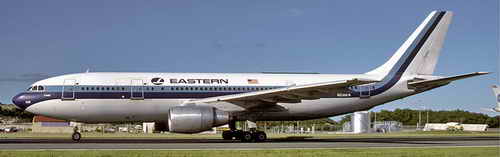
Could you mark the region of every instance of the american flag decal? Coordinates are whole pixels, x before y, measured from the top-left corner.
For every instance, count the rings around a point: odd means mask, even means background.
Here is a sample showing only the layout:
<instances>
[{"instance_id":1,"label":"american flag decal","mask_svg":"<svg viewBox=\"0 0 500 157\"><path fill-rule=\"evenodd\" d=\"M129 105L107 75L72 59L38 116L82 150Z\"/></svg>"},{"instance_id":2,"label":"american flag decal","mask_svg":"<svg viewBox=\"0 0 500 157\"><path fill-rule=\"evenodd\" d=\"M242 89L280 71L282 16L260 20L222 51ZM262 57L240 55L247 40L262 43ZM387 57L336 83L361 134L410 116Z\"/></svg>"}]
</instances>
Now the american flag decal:
<instances>
[{"instance_id":1,"label":"american flag decal","mask_svg":"<svg viewBox=\"0 0 500 157\"><path fill-rule=\"evenodd\" d=\"M256 79L248 79L247 82L248 80L248 84L258 84L258 80Z\"/></svg>"}]
</instances>

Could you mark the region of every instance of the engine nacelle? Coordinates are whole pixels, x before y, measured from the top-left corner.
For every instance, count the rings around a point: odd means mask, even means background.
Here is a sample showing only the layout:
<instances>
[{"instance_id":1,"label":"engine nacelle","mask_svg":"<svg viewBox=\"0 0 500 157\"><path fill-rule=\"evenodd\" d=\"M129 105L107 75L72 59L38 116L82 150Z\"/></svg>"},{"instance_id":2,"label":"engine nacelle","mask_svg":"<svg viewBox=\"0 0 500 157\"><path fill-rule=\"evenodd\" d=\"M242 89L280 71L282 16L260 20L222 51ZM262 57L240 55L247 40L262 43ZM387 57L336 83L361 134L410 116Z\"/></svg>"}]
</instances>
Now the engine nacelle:
<instances>
[{"instance_id":1,"label":"engine nacelle","mask_svg":"<svg viewBox=\"0 0 500 157\"><path fill-rule=\"evenodd\" d=\"M174 107L169 110L168 123L169 131L179 133L196 133L208 130L214 127L226 124L229 120L229 113L217 109L213 107L207 106L177 106L179 107Z\"/></svg>"}]
</instances>

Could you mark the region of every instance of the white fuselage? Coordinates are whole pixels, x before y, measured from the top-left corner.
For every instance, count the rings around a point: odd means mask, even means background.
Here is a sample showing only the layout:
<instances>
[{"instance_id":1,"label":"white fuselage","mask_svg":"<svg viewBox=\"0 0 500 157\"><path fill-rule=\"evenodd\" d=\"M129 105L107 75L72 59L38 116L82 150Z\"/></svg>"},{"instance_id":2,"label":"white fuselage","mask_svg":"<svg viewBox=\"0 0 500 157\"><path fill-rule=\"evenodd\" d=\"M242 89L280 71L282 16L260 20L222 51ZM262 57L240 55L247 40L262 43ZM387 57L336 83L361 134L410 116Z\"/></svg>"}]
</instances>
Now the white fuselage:
<instances>
[{"instance_id":1,"label":"white fuselage","mask_svg":"<svg viewBox=\"0 0 500 157\"><path fill-rule=\"evenodd\" d=\"M168 111L171 107L185 105L185 101L201 98L256 91L322 82L360 78L380 80L380 76L362 74L356 75L312 74L272 74L250 73L131 73L81 73L59 76L36 82L32 86L42 86L44 90L31 90L27 92L36 94L42 97L40 101L30 100L32 104L26 104L26 110L33 113L58 118L84 122L113 122L136 121L166 121ZM355 97L345 98L323 98L315 100L304 100L299 103L278 103L287 111L271 112L250 112L239 117L238 119L246 119L251 118L259 120L276 120L307 119L332 116L362 110L366 110L380 104L414 94L414 92L406 87L406 81L401 80L390 89L383 93L366 98ZM225 102L205 104L213 106L221 110L231 112L241 112L245 113L245 109L233 104ZM43 98L54 97L47 100Z\"/></svg>"}]
</instances>

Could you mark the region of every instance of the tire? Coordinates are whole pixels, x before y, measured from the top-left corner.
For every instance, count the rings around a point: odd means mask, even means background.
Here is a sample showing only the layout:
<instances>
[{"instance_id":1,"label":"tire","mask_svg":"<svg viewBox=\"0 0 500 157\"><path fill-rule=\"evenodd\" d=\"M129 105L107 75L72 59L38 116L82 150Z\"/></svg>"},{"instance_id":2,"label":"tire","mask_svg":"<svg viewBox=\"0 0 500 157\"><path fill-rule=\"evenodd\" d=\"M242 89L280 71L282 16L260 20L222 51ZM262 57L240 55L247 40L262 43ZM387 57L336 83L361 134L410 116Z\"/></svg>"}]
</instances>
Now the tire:
<instances>
[{"instance_id":1,"label":"tire","mask_svg":"<svg viewBox=\"0 0 500 157\"><path fill-rule=\"evenodd\" d=\"M236 140L241 140L241 139L243 132L242 130L236 130L234 131L233 132L233 138L234 136Z\"/></svg>"},{"instance_id":2,"label":"tire","mask_svg":"<svg viewBox=\"0 0 500 157\"><path fill-rule=\"evenodd\" d=\"M250 132L246 131L245 131L241 134L241 138L240 136L242 142L252 142L254 140L253 136Z\"/></svg>"},{"instance_id":3,"label":"tire","mask_svg":"<svg viewBox=\"0 0 500 157\"><path fill-rule=\"evenodd\" d=\"M81 138L81 134L77 132L76 132L72 134L72 140L76 142L79 142Z\"/></svg>"},{"instance_id":4,"label":"tire","mask_svg":"<svg viewBox=\"0 0 500 157\"><path fill-rule=\"evenodd\" d=\"M259 132L257 132L254 134L254 138L256 142L264 142L267 138L267 136L265 132L258 131Z\"/></svg>"},{"instance_id":5,"label":"tire","mask_svg":"<svg viewBox=\"0 0 500 157\"><path fill-rule=\"evenodd\" d=\"M232 140L233 138L233 132L231 131L223 131L222 136L223 139L226 140Z\"/></svg>"}]
</instances>

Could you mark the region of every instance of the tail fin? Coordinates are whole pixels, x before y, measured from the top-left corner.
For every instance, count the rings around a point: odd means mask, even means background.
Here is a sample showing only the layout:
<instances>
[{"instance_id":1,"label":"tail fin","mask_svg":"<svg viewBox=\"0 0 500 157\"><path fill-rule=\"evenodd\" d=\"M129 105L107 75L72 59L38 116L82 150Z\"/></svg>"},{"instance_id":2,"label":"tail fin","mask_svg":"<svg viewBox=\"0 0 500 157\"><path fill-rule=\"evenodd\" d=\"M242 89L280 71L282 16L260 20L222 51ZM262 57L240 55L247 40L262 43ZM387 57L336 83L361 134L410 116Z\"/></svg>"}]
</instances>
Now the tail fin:
<instances>
[{"instance_id":1,"label":"tail fin","mask_svg":"<svg viewBox=\"0 0 500 157\"><path fill-rule=\"evenodd\" d=\"M493 84L492 89L495 95L497 103L497 106L494 108L493 109L494 111L499 112L500 112L500 88L499 90L498 86L494 85Z\"/></svg>"},{"instance_id":2,"label":"tail fin","mask_svg":"<svg viewBox=\"0 0 500 157\"><path fill-rule=\"evenodd\" d=\"M431 75L434 71L447 31L453 15L453 13L448 11L432 11L427 17L417 28L389 60L381 66L367 73L368 74L387 76L390 75Z\"/></svg>"},{"instance_id":3,"label":"tail fin","mask_svg":"<svg viewBox=\"0 0 500 157\"><path fill-rule=\"evenodd\" d=\"M500 92L500 88L499 90L498 86L494 85L493 84L492 89L497 100L497 103L500 107L500 94L499 96Z\"/></svg>"}]
</instances>

